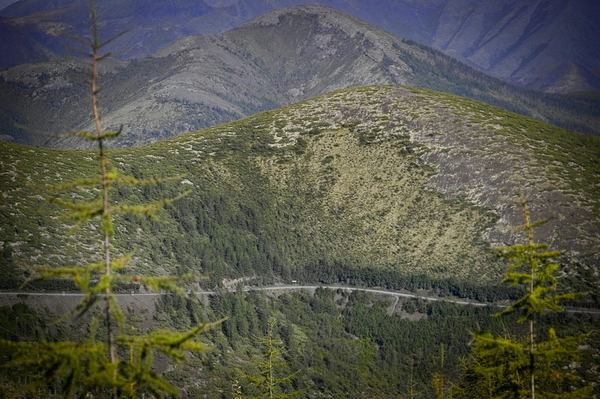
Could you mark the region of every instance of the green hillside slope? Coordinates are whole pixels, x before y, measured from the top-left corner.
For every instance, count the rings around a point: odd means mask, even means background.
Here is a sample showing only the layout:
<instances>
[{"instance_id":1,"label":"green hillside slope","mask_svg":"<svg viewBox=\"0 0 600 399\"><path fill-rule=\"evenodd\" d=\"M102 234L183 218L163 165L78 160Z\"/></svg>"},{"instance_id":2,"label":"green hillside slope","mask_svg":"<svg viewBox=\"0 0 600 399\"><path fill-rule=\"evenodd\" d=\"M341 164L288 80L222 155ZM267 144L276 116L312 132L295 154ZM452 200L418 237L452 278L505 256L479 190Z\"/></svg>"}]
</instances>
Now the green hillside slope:
<instances>
[{"instance_id":1,"label":"green hillside slope","mask_svg":"<svg viewBox=\"0 0 600 399\"><path fill-rule=\"evenodd\" d=\"M517 240L512 226L520 224L515 198L521 190L531 198L535 218L551 218L537 237L564 251L570 278L585 286L597 288L600 240L600 139L563 130L471 100L421 89L382 87L344 89L281 109L141 147L112 151L113 166L138 177L181 176L177 181L133 191L124 187L113 194L122 202L155 198L188 189L192 192L163 213L158 220L125 219L117 222L116 243L119 252L134 252L135 267L151 273L198 271L209 273L214 284L226 277L257 276L269 280L274 278L350 282L400 288L437 287L460 291L466 295L492 292L485 286L496 285L504 266L490 247ZM53 193L50 185L93 174L94 156L87 151L60 151L0 143L2 198L0 204L0 232L4 250L2 263L5 288L13 283L8 276L18 279L35 264L61 264L89 258L97 246L89 226L78 226L74 236L57 208L44 200Z\"/></svg>"}]
</instances>

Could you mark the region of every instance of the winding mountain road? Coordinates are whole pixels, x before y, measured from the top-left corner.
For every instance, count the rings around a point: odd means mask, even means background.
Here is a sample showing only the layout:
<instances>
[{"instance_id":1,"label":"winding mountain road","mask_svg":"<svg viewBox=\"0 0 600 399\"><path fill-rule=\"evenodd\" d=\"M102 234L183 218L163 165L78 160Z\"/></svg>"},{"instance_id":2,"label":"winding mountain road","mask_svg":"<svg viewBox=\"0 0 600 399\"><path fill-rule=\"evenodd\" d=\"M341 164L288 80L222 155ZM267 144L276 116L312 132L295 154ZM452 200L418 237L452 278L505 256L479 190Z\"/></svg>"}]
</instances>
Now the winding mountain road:
<instances>
[{"instance_id":1,"label":"winding mountain road","mask_svg":"<svg viewBox=\"0 0 600 399\"><path fill-rule=\"evenodd\" d=\"M391 296L397 299L404 298L413 298L428 301L435 301L455 304L465 306L489 307L504 308L508 306L504 304L491 303L448 297L442 297L390 290L374 288L368 288L339 285L305 285L291 284L289 285L253 286L244 286L241 290L245 292L260 291L273 293L278 292L300 291L304 290L311 291L321 288L336 290L342 290L350 292L359 291L375 294ZM4 296L17 297L37 296L48 297L82 297L83 293L71 292L31 292L9 291L0 291L0 297ZM156 297L170 295L175 295L169 292L151 292L147 293L115 293L114 295L118 297ZM578 313L600 315L600 309L572 308L567 308L565 312L572 313ZM216 295L224 291L196 290L198 291L188 291L189 295L205 296L206 295ZM234 292L238 289L229 289L224 292Z\"/></svg>"}]
</instances>

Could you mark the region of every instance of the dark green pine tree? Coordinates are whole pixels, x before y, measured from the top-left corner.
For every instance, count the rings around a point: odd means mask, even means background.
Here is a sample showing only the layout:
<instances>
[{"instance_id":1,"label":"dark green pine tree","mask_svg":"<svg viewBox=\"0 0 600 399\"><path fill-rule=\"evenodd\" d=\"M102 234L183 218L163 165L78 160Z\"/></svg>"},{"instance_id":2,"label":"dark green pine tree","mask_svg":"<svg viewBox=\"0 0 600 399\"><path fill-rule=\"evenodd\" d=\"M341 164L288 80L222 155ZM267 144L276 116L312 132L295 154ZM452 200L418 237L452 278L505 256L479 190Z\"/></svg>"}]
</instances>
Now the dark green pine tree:
<instances>
[{"instance_id":1,"label":"dark green pine tree","mask_svg":"<svg viewBox=\"0 0 600 399\"><path fill-rule=\"evenodd\" d=\"M519 398L585 398L591 396L591 387L587 386L578 374L577 366L581 356L578 349L587 336L578 336L558 337L555 330L541 331L537 327L540 317L549 312L564 312L562 301L577 298L578 294L558 291L557 274L560 265L556 260L561 253L550 249L547 244L537 243L534 238L534 231L543 221L532 222L527 200L522 196L520 200L524 222L521 228L525 235L525 243L499 248L499 254L509 260L510 265L503 282L524 289L524 295L497 315L499 316L516 315L518 323L527 324L527 334L522 337L515 337L508 333L503 336L495 336L490 333L473 334L473 359L465 366L465 379L463 383L465 397L514 399Z\"/></svg>"},{"instance_id":2,"label":"dark green pine tree","mask_svg":"<svg viewBox=\"0 0 600 399\"><path fill-rule=\"evenodd\" d=\"M87 339L49 342L31 341L25 342L3 340L0 344L8 350L9 360L3 365L28 376L31 383L17 388L25 396L55 396L49 392L66 397L136 397L144 393L160 396L179 394L179 390L154 371L153 360L156 353L160 353L175 361L181 361L187 351L202 351L206 347L193 339L217 323L203 324L186 331L156 330L144 335L127 335L125 318L112 290L117 284L141 284L155 291L170 291L183 295L184 291L180 288L181 278L148 276L126 273L131 255L115 258L112 243L114 232L114 216L127 214L152 216L185 194L172 198L162 198L150 203L138 204L117 203L111 195L120 187L150 185L167 182L175 178L143 180L124 175L111 166L106 147L107 141L118 136L120 131L106 131L102 129L98 101L98 64L108 56L99 53L109 41L101 43L98 36L95 2L89 1L91 37L88 43L91 49L91 101L94 131L75 133L80 137L95 143L98 157L98 175L87 179L81 179L56 187L57 193L53 201L67 209L70 217L77 223L98 223L100 228L99 244L101 251L101 259L91 264L37 269L38 277L46 279L70 279L85 296L72 315L77 318L87 314L92 315ZM96 197L87 201L73 201L72 197L85 197L85 192L98 192Z\"/></svg>"}]
</instances>

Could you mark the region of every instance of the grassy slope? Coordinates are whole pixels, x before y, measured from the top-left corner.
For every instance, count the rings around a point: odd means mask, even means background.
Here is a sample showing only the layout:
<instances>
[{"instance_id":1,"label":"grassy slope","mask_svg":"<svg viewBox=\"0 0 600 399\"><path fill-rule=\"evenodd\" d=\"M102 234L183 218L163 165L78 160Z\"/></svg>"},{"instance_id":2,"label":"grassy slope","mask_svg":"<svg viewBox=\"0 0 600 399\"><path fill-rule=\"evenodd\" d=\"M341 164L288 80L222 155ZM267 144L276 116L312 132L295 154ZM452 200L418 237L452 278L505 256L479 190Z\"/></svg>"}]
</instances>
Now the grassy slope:
<instances>
[{"instance_id":1,"label":"grassy slope","mask_svg":"<svg viewBox=\"0 0 600 399\"><path fill-rule=\"evenodd\" d=\"M146 146L112 151L113 166L138 177L180 175L177 183L133 190L121 187L116 194L123 201L147 200L191 188L192 193L162 214L159 220L119 220L116 245L120 252L135 252L137 267L153 272L195 270L212 273L214 282L226 276L247 275L321 278L305 270L362 269L367 273L385 270L404 276L425 275L434 280L452 279L483 284L497 280L503 266L494 256L488 244L514 240L509 226L518 223L518 214L511 202L522 189L533 197L537 215L554 218L540 235L568 253L578 266L571 271L595 286L597 258L599 208L600 140L553 127L464 98L423 90L383 87L340 90L309 101ZM79 226L77 237L72 236L58 209L45 203L52 184L94 174L94 155L81 151L57 151L0 143L2 197L0 204L0 233L5 245L4 267L11 263L29 270L33 264L60 264L89 258L97 246L93 226ZM371 281L381 284L386 278L384 273Z\"/></svg>"}]
</instances>

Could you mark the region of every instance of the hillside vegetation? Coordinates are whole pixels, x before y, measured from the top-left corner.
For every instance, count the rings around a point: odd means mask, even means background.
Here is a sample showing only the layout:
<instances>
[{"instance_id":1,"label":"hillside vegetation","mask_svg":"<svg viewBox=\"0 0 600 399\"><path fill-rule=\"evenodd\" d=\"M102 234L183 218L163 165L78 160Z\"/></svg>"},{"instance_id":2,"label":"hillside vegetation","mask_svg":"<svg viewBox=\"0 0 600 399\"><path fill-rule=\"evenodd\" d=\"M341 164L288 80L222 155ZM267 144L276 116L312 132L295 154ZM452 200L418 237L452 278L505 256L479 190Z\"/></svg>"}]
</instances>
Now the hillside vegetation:
<instances>
[{"instance_id":1,"label":"hillside vegetation","mask_svg":"<svg viewBox=\"0 0 600 399\"><path fill-rule=\"evenodd\" d=\"M180 176L177 180L134 190L124 187L112 193L123 203L155 198L188 189L192 192L167 210L155 221L127 217L116 224L116 251L135 254L137 269L152 273L199 271L208 273L215 284L225 277L245 277L338 281L394 287L460 289L459 294L472 295L477 292L495 295L490 289L478 289L498 282L504 264L494 256L491 246L513 242L516 238L511 226L520 224L514 199L521 190L530 197L536 218L551 218L537 237L564 252L569 278L593 292L597 286L600 242L599 139L570 132L470 100L427 90L398 87L367 87L342 90L287 107L138 148L112 150L113 166L137 177ZM4 252L2 262L4 287L10 286L43 258L45 263L62 264L90 258L81 248L93 243L88 225L77 226L77 234L72 236L68 221L59 217L58 209L45 203L55 184L93 175L93 153L35 148L0 142L2 200L0 204L0 231Z\"/></svg>"},{"instance_id":2,"label":"hillside vegetation","mask_svg":"<svg viewBox=\"0 0 600 399\"><path fill-rule=\"evenodd\" d=\"M276 373L288 373L294 377L280 385L286 393L296 391L304 398L387 398L410 397L408 392L415 392L415 398L434 398L433 377L434 373L444 373L449 386L455 386L461 379L461 363L470 353L471 332L480 330L501 333L506 331L508 321L493 317L494 309L406 299L391 303L388 299L360 292L351 293L318 288L314 294L304 292L283 294L275 297L259 293L222 293L200 303L190 298L181 300L174 296L166 296L156 302L146 297L125 296L129 325L142 333L158 327L185 330L201 322L229 317L220 327L208 333L205 339L213 348L206 354L189 356L184 364L176 368L167 368L160 359L155 366L169 381L177 386L184 398L232 398L232 382L238 380L246 395L258 394L246 377L256 374L263 349L259 343L265 334L269 317L277 320L276 337L282 341L283 363L277 366ZM23 304L0 306L0 338L39 339L38 332L52 326L46 338L76 337L87 333L87 324L81 321L56 326L54 312L64 312L65 300L56 299L31 308ZM552 325L563 335L593 330L598 324L598 317L578 314L561 314L544 318L543 325ZM599 371L597 362L599 338L596 334L590 344L593 350L585 352L581 376L591 383L598 380ZM523 333L524 328L510 320L512 332ZM8 376L10 382L10 372L3 368L0 373L0 383ZM467 396L459 393L453 397L483 398L483 394ZM440 365L440 352L444 347L445 363Z\"/></svg>"}]
</instances>

